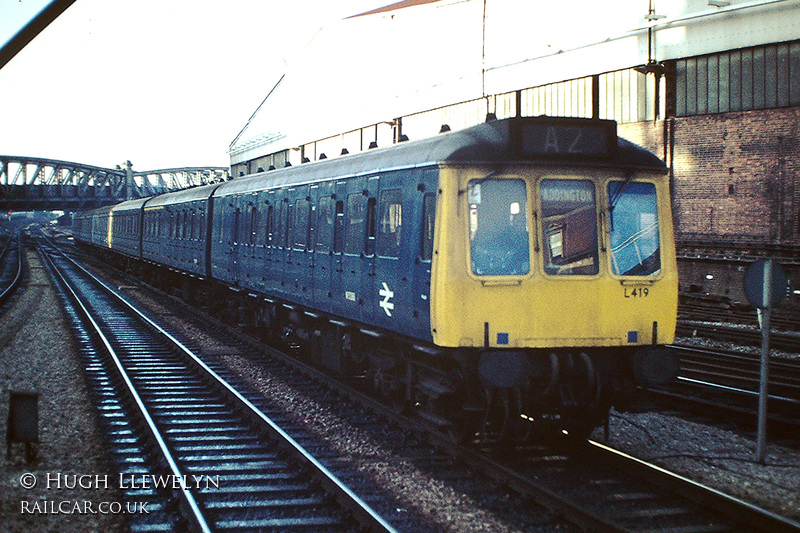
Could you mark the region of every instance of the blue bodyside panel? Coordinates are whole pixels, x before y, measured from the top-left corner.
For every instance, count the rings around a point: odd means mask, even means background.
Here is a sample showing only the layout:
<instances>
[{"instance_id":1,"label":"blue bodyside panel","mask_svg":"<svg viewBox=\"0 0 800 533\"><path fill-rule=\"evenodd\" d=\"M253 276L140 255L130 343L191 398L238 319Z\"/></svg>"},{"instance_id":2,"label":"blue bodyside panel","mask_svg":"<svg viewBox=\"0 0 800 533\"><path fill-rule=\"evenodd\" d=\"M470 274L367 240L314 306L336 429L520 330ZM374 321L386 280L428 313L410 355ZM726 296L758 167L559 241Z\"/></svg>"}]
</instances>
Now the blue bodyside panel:
<instances>
[{"instance_id":1,"label":"blue bodyside panel","mask_svg":"<svg viewBox=\"0 0 800 533\"><path fill-rule=\"evenodd\" d=\"M259 189L255 182L250 190L215 197L211 242L212 276L235 286L348 320L430 341L430 260L421 257L424 194L436 191L439 170L414 168L281 188ZM381 229L382 192L389 191L387 198L401 198L401 207L392 207L393 224L401 221L400 243L386 254L376 243Z\"/></svg>"}]
</instances>

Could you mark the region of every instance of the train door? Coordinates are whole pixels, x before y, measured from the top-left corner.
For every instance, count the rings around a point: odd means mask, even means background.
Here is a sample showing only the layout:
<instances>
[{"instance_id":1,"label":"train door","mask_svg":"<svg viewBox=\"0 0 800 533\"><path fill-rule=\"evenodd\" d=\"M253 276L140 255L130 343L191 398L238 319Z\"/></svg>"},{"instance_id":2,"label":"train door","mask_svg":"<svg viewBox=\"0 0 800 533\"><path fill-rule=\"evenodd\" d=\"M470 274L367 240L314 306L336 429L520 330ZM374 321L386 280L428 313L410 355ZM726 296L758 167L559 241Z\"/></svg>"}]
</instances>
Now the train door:
<instances>
[{"instance_id":1,"label":"train door","mask_svg":"<svg viewBox=\"0 0 800 533\"><path fill-rule=\"evenodd\" d=\"M337 203L336 196L332 192L332 184L321 184L317 190L316 202L316 219L314 236L313 261L313 296L317 309L330 310L331 302L333 298L332 279L332 273L336 268L334 256L334 232L337 215L336 208Z\"/></svg>"},{"instance_id":2,"label":"train door","mask_svg":"<svg viewBox=\"0 0 800 533\"><path fill-rule=\"evenodd\" d=\"M310 252L311 248L311 201L305 190L299 189L290 199L290 239L288 248L289 258L288 264L291 275L287 283L287 290L294 295L294 301L306 303L311 297L310 293L312 286L312 270L311 266L313 259Z\"/></svg>"},{"instance_id":3,"label":"train door","mask_svg":"<svg viewBox=\"0 0 800 533\"><path fill-rule=\"evenodd\" d=\"M263 238L265 245L264 280L264 284L265 292L272 293L277 289L278 270L276 267L276 258L277 254L276 249L278 239L276 231L279 212L278 206L279 204L275 191L270 191L266 194L265 205L265 225Z\"/></svg>"},{"instance_id":4,"label":"train door","mask_svg":"<svg viewBox=\"0 0 800 533\"><path fill-rule=\"evenodd\" d=\"M361 257L361 276L362 320L369 322L374 322L374 317L378 307L378 285L376 281L377 234L379 186L379 175L367 178L365 190L363 192L366 201L364 247Z\"/></svg>"},{"instance_id":5,"label":"train door","mask_svg":"<svg viewBox=\"0 0 800 533\"><path fill-rule=\"evenodd\" d=\"M341 283L340 289L344 294L344 307L346 316L360 320L365 300L362 284L362 274L366 258L365 252L366 246L367 206L368 192L366 188L366 178L356 178L347 182L344 211L345 216L344 225Z\"/></svg>"},{"instance_id":6,"label":"train door","mask_svg":"<svg viewBox=\"0 0 800 533\"><path fill-rule=\"evenodd\" d=\"M241 268L242 256L241 252L242 214L242 210L239 197L233 197L233 204L231 210L233 215L232 226L230 236L231 240L229 245L230 253L230 258L229 262L230 268L230 280L238 287L241 277Z\"/></svg>"},{"instance_id":7,"label":"train door","mask_svg":"<svg viewBox=\"0 0 800 533\"><path fill-rule=\"evenodd\" d=\"M411 312L409 299L410 293L409 284L412 272L410 258L411 254L406 249L411 240L403 235L404 225L411 214L411 198L406 199L407 193L403 187L403 180L409 177L407 172L402 171L386 174L381 177L381 189L377 197L375 213L375 224L374 284L370 299L373 304L375 324L401 331Z\"/></svg>"},{"instance_id":8,"label":"train door","mask_svg":"<svg viewBox=\"0 0 800 533\"><path fill-rule=\"evenodd\" d=\"M430 281L436 194L435 183L431 178L435 176L435 171L405 171L382 176L377 213L377 239L375 276L376 286L373 298L376 303L375 316L379 325L412 335L430 339Z\"/></svg>"},{"instance_id":9,"label":"train door","mask_svg":"<svg viewBox=\"0 0 800 533\"><path fill-rule=\"evenodd\" d=\"M414 207L408 217L404 217L404 224L410 231L404 231L411 244L404 247L413 251L412 263L411 300L411 320L413 335L422 338L432 340L430 313L431 276L434 247L434 233L436 213L438 176L438 168L423 170L413 190L408 193L414 197L412 203Z\"/></svg>"},{"instance_id":10,"label":"train door","mask_svg":"<svg viewBox=\"0 0 800 533\"><path fill-rule=\"evenodd\" d=\"M275 280L277 284L276 292L284 296L288 296L287 283L291 282L291 274L290 253L291 225L293 206L288 196L287 191L281 191L278 197L279 201L279 207L277 215L276 231L277 237L277 244L274 250L274 266Z\"/></svg>"},{"instance_id":11,"label":"train door","mask_svg":"<svg viewBox=\"0 0 800 533\"><path fill-rule=\"evenodd\" d=\"M335 314L344 315L351 310L351 302L355 300L355 293L345 288L345 277L344 240L347 224L345 209L348 202L348 182L342 181L335 184L335 192L332 196L334 212L334 218L331 271L331 278L329 288L331 292L331 304L332 310Z\"/></svg>"}]
</instances>

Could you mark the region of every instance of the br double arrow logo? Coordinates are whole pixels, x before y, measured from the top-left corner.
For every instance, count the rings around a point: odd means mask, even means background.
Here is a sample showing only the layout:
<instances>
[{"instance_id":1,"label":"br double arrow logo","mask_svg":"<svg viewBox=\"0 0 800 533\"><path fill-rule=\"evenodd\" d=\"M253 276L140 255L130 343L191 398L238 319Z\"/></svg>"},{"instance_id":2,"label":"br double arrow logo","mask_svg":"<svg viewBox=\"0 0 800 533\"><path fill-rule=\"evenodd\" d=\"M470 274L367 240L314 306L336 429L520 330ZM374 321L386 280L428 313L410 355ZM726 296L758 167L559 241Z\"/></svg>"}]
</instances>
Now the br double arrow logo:
<instances>
[{"instance_id":1,"label":"br double arrow logo","mask_svg":"<svg viewBox=\"0 0 800 533\"><path fill-rule=\"evenodd\" d=\"M394 296L394 292L390 290L386 282L382 282L382 287L379 291L379 295L383 298L379 305L382 309L383 308L387 316L391 317L392 315L391 311L394 309L394 303L390 301Z\"/></svg>"}]
</instances>

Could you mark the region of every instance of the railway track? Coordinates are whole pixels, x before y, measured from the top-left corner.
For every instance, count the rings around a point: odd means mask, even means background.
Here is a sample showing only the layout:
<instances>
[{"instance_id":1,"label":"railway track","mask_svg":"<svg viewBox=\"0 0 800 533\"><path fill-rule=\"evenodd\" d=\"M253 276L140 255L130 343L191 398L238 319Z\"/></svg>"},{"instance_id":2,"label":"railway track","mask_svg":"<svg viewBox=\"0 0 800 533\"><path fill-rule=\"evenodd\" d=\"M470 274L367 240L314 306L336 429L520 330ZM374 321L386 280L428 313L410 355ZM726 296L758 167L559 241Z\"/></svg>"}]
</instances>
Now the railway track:
<instances>
[{"instance_id":1,"label":"railway track","mask_svg":"<svg viewBox=\"0 0 800 533\"><path fill-rule=\"evenodd\" d=\"M4 305L13 294L20 283L23 271L22 266L22 240L18 231L9 236L0 254L0 306Z\"/></svg>"},{"instance_id":2,"label":"railway track","mask_svg":"<svg viewBox=\"0 0 800 533\"><path fill-rule=\"evenodd\" d=\"M511 492L513 501L522 509L546 508L533 514L559 516L580 529L610 531L639 531L651 529L676 531L800 531L800 524L754 507L609 449L596 442L586 447L534 447L506 454L457 445L431 427L421 428L419 419L408 418L369 396L282 352L299 350L295 344L290 350L265 347L231 329L222 334L251 344L259 353L253 364L269 367L268 372L281 381L283 371L291 374L287 381L300 383L306 393L315 397L336 397L334 408L349 414L358 413L359 421L376 416L398 425L398 430L391 429L384 423L377 438L390 440L394 449L402 450L428 440L433 448L430 452L420 451L404 452L417 457L423 457L427 468L440 463L450 477L477 472L501 486L484 490ZM208 324L215 322L206 317L196 322ZM522 524L530 524L528 517L522 517Z\"/></svg>"},{"instance_id":3,"label":"railway track","mask_svg":"<svg viewBox=\"0 0 800 533\"><path fill-rule=\"evenodd\" d=\"M236 335L281 364L266 362L262 355L257 364L269 364L269 373L281 379L301 382L307 394L320 398L331 394L325 389L331 389L355 403L340 406L343 411L358 412L366 410L397 424L401 431L398 435L381 434L382 438L391 440L396 448L415 445L403 442L410 435L419 435L422 430L425 437L412 437L413 442L429 441L436 451L430 453L428 464L443 453L452 460L435 459L451 472L455 464L459 470L477 472L515 494L514 498L524 506L541 507L581 529L597 531L641 531L659 529L667 531L800 531L800 525L727 496L595 443L578 447L545 446L522 449L510 454L458 445L429 425L397 413L393 406L384 404L285 353L286 349L267 348L231 330L226 335ZM307 378L280 377L286 372L293 374L300 372Z\"/></svg>"},{"instance_id":4,"label":"railway track","mask_svg":"<svg viewBox=\"0 0 800 533\"><path fill-rule=\"evenodd\" d=\"M675 334L680 337L700 337L731 342L742 345L757 346L761 344L761 331L755 327L740 326L735 325L683 319L678 321ZM776 331L772 330L770 344L772 348L794 353L800 353L800 332Z\"/></svg>"},{"instance_id":5,"label":"railway track","mask_svg":"<svg viewBox=\"0 0 800 533\"><path fill-rule=\"evenodd\" d=\"M131 526L134 531L168 531L187 528L202 531L362 531L394 531L388 524L255 405L237 391L188 348L79 265L43 245L43 254L73 306L68 312L87 361L87 369L120 471L119 485L128 500L146 512L130 514ZM98 339L103 348L96 349Z\"/></svg>"},{"instance_id":6,"label":"railway track","mask_svg":"<svg viewBox=\"0 0 800 533\"><path fill-rule=\"evenodd\" d=\"M758 394L760 381L760 360L758 355L731 351L704 349L691 346L676 345L669 347L676 352L682 364L677 382L667 387L653 388L648 391L648 395L673 409L680 405L683 409L706 416L714 414L748 431L754 431L757 423ZM798 443L797 435L800 428L800 370L796 362L774 359L770 360L769 399L769 426L771 435L791 443Z\"/></svg>"}]
</instances>

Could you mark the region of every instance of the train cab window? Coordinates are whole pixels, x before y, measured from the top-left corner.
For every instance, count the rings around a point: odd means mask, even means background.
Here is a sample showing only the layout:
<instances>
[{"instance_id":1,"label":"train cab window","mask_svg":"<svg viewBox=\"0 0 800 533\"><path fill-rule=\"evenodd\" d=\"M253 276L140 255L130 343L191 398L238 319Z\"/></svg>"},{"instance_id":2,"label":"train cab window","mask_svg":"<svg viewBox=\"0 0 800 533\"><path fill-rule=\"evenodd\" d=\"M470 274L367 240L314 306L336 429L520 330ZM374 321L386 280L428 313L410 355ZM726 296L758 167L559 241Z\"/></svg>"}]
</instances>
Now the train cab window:
<instances>
[{"instance_id":1,"label":"train cab window","mask_svg":"<svg viewBox=\"0 0 800 533\"><path fill-rule=\"evenodd\" d=\"M402 223L402 194L400 189L382 191L380 198L380 215L377 240L378 256L398 258L400 254L400 247Z\"/></svg>"},{"instance_id":2,"label":"train cab window","mask_svg":"<svg viewBox=\"0 0 800 533\"><path fill-rule=\"evenodd\" d=\"M364 226L366 218L366 202L364 202L364 196L360 193L354 193L347 196L347 211L344 232L344 254L357 255L363 252L365 231Z\"/></svg>"},{"instance_id":3,"label":"train cab window","mask_svg":"<svg viewBox=\"0 0 800 533\"><path fill-rule=\"evenodd\" d=\"M432 259L435 216L435 210L436 196L432 193L426 193L423 198L422 227L422 237L420 258L424 261L429 261Z\"/></svg>"},{"instance_id":4,"label":"train cab window","mask_svg":"<svg viewBox=\"0 0 800 533\"><path fill-rule=\"evenodd\" d=\"M527 194L525 181L517 179L482 179L469 181L467 195L469 206L469 223L472 272L477 275L524 275L530 272L529 231L527 217Z\"/></svg>"},{"instance_id":5,"label":"train cab window","mask_svg":"<svg viewBox=\"0 0 800 533\"><path fill-rule=\"evenodd\" d=\"M598 249L597 214L594 184L589 180L581 180L545 179L540 184L543 241L544 245L544 269L547 274L556 275L593 275L599 272Z\"/></svg>"},{"instance_id":6,"label":"train cab window","mask_svg":"<svg viewBox=\"0 0 800 533\"><path fill-rule=\"evenodd\" d=\"M657 275L661 269L660 258L659 229L655 186L651 183L624 181L613 181L608 184L611 261L612 272L617 275L638 276L646 276Z\"/></svg>"}]
</instances>

